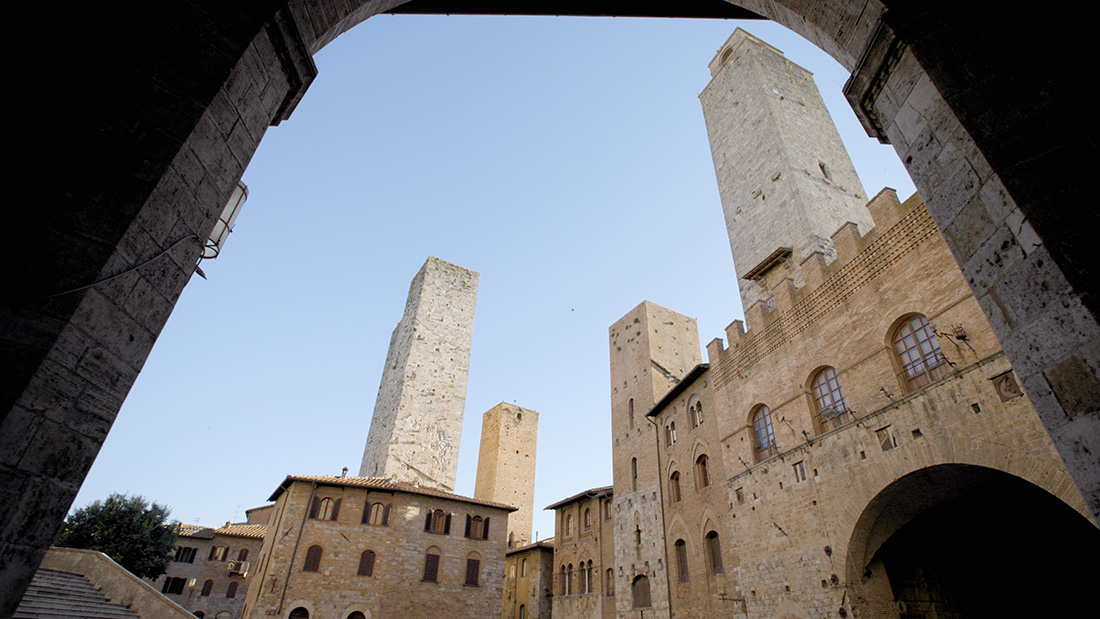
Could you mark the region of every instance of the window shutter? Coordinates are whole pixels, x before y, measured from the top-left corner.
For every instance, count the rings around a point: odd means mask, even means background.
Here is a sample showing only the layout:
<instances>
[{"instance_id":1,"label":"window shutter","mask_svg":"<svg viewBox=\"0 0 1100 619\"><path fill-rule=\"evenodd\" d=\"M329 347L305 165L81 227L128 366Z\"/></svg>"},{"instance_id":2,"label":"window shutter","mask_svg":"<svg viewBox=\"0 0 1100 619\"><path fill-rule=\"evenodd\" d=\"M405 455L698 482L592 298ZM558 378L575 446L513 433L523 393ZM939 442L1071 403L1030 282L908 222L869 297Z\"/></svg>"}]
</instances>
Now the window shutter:
<instances>
[{"instance_id":1,"label":"window shutter","mask_svg":"<svg viewBox=\"0 0 1100 619\"><path fill-rule=\"evenodd\" d=\"M431 530L432 518L433 512L430 510L428 510L426 518L424 530L430 532Z\"/></svg>"},{"instance_id":2,"label":"window shutter","mask_svg":"<svg viewBox=\"0 0 1100 619\"><path fill-rule=\"evenodd\" d=\"M490 518L486 517L483 522L483 534L482 539L487 540L489 535L489 524Z\"/></svg>"},{"instance_id":3,"label":"window shutter","mask_svg":"<svg viewBox=\"0 0 1100 619\"><path fill-rule=\"evenodd\" d=\"M340 508L342 499L337 499L334 503L331 518L332 521L336 521L338 518Z\"/></svg>"},{"instance_id":4,"label":"window shutter","mask_svg":"<svg viewBox=\"0 0 1100 619\"><path fill-rule=\"evenodd\" d=\"M439 555L431 554L427 554L425 563L424 576L423 580L431 582L437 582L438 571Z\"/></svg>"},{"instance_id":5,"label":"window shutter","mask_svg":"<svg viewBox=\"0 0 1100 619\"><path fill-rule=\"evenodd\" d=\"M466 580L465 584L474 586L478 585L479 565L479 559L467 559L467 565Z\"/></svg>"},{"instance_id":6,"label":"window shutter","mask_svg":"<svg viewBox=\"0 0 1100 619\"><path fill-rule=\"evenodd\" d=\"M469 538L471 534L471 526L472 518L468 513L466 516L465 531L464 536Z\"/></svg>"},{"instance_id":7,"label":"window shutter","mask_svg":"<svg viewBox=\"0 0 1100 619\"><path fill-rule=\"evenodd\" d=\"M208 560L214 560L215 558L215 554L217 550L217 546L212 546L209 555Z\"/></svg>"},{"instance_id":8,"label":"window shutter","mask_svg":"<svg viewBox=\"0 0 1100 619\"><path fill-rule=\"evenodd\" d=\"M383 519L383 526L388 526L388 522L390 513L391 504L386 504L384 508Z\"/></svg>"},{"instance_id":9,"label":"window shutter","mask_svg":"<svg viewBox=\"0 0 1100 619\"><path fill-rule=\"evenodd\" d=\"M235 598L237 591L238 587L238 583L234 581L229 584L226 596L226 598Z\"/></svg>"},{"instance_id":10,"label":"window shutter","mask_svg":"<svg viewBox=\"0 0 1100 619\"><path fill-rule=\"evenodd\" d=\"M444 529L444 534L450 534L451 522L451 513L446 514Z\"/></svg>"},{"instance_id":11,"label":"window shutter","mask_svg":"<svg viewBox=\"0 0 1100 619\"><path fill-rule=\"evenodd\" d=\"M375 559L375 552L368 550L362 554L358 570L358 575L367 576L372 576L373 570L373 566Z\"/></svg>"},{"instance_id":12,"label":"window shutter","mask_svg":"<svg viewBox=\"0 0 1100 619\"><path fill-rule=\"evenodd\" d=\"M309 518L313 519L317 518L320 507L320 499L316 496L312 498L309 514Z\"/></svg>"}]
</instances>

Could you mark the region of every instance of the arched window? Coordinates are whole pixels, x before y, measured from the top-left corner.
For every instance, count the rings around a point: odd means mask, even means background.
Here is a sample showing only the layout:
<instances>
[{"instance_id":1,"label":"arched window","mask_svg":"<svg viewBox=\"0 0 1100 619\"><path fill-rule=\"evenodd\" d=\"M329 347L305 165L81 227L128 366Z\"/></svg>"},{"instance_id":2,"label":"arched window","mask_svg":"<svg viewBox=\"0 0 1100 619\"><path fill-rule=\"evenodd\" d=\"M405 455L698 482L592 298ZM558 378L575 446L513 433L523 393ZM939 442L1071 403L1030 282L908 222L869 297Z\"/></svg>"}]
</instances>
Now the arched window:
<instances>
[{"instance_id":1,"label":"arched window","mask_svg":"<svg viewBox=\"0 0 1100 619\"><path fill-rule=\"evenodd\" d=\"M753 416L754 447L756 461L760 462L777 454L777 448L775 442L775 438L770 415L770 409L765 405L760 405Z\"/></svg>"},{"instance_id":2,"label":"arched window","mask_svg":"<svg viewBox=\"0 0 1100 619\"><path fill-rule=\"evenodd\" d=\"M696 477L697 487L700 489L705 488L709 486L709 477L708 460L706 454L701 454L696 461Z\"/></svg>"},{"instance_id":3,"label":"arched window","mask_svg":"<svg viewBox=\"0 0 1100 619\"><path fill-rule=\"evenodd\" d=\"M585 530L591 530L591 512L589 508L585 508L583 516L583 525Z\"/></svg>"},{"instance_id":4,"label":"arched window","mask_svg":"<svg viewBox=\"0 0 1100 619\"><path fill-rule=\"evenodd\" d=\"M477 553L471 553L467 558L465 582L464 583L465 586L479 586L480 562L480 555Z\"/></svg>"},{"instance_id":5,"label":"arched window","mask_svg":"<svg viewBox=\"0 0 1100 619\"><path fill-rule=\"evenodd\" d=\"M634 401L631 397L628 401L628 429L633 429L634 425Z\"/></svg>"},{"instance_id":6,"label":"arched window","mask_svg":"<svg viewBox=\"0 0 1100 619\"><path fill-rule=\"evenodd\" d=\"M612 568L608 568L606 571L606 581L605 585L606 589L606 596L614 596L614 572Z\"/></svg>"},{"instance_id":7,"label":"arched window","mask_svg":"<svg viewBox=\"0 0 1100 619\"><path fill-rule=\"evenodd\" d=\"M822 432L833 429L851 420L851 416L848 410L835 368L827 367L819 371L814 377L812 383L812 389L816 410L816 416Z\"/></svg>"},{"instance_id":8,"label":"arched window","mask_svg":"<svg viewBox=\"0 0 1100 619\"><path fill-rule=\"evenodd\" d=\"M670 428L671 444L675 444L677 439L676 434L676 426L674 421L671 421L669 428Z\"/></svg>"},{"instance_id":9,"label":"arched window","mask_svg":"<svg viewBox=\"0 0 1100 619\"><path fill-rule=\"evenodd\" d=\"M569 563L565 576L566 577L565 581L566 585L565 589L566 591L566 595L572 595L573 591L572 581L573 573L573 564Z\"/></svg>"},{"instance_id":10,"label":"arched window","mask_svg":"<svg viewBox=\"0 0 1100 619\"><path fill-rule=\"evenodd\" d=\"M670 427L666 425L665 427L665 431L666 447L672 447L672 437Z\"/></svg>"},{"instance_id":11,"label":"arched window","mask_svg":"<svg viewBox=\"0 0 1100 619\"><path fill-rule=\"evenodd\" d=\"M220 611L215 615L215 619L232 619L233 615L230 611Z\"/></svg>"},{"instance_id":12,"label":"arched window","mask_svg":"<svg viewBox=\"0 0 1100 619\"><path fill-rule=\"evenodd\" d=\"M213 579L207 579L203 584L201 591L200 596L205 597L211 595L214 583Z\"/></svg>"},{"instance_id":13,"label":"arched window","mask_svg":"<svg viewBox=\"0 0 1100 619\"><path fill-rule=\"evenodd\" d=\"M486 537L484 524L486 519L483 519L479 516L473 516L467 515L466 537L472 539L485 539Z\"/></svg>"},{"instance_id":14,"label":"arched window","mask_svg":"<svg viewBox=\"0 0 1100 619\"><path fill-rule=\"evenodd\" d=\"M518 614L518 619L526 619L526 610L525 605L521 604L519 607Z\"/></svg>"},{"instance_id":15,"label":"arched window","mask_svg":"<svg viewBox=\"0 0 1100 619\"><path fill-rule=\"evenodd\" d=\"M588 577L585 562L581 561L578 566L577 575L577 586L579 594L584 594L589 592L588 585Z\"/></svg>"},{"instance_id":16,"label":"arched window","mask_svg":"<svg viewBox=\"0 0 1100 619\"><path fill-rule=\"evenodd\" d=\"M297 607L290 612L288 619L309 619L310 615L308 610L303 607Z\"/></svg>"},{"instance_id":17,"label":"arched window","mask_svg":"<svg viewBox=\"0 0 1100 619\"><path fill-rule=\"evenodd\" d=\"M563 596L567 595L568 587L568 574L566 566L563 563L560 568L560 594Z\"/></svg>"},{"instance_id":18,"label":"arched window","mask_svg":"<svg viewBox=\"0 0 1100 619\"><path fill-rule=\"evenodd\" d=\"M508 541L508 548L513 548L515 543L514 538L514 532L509 532Z\"/></svg>"},{"instance_id":19,"label":"arched window","mask_svg":"<svg viewBox=\"0 0 1100 619\"><path fill-rule=\"evenodd\" d=\"M712 530L705 535L705 544L710 568L712 573L717 574L723 574L723 568L720 544L718 533Z\"/></svg>"},{"instance_id":20,"label":"arched window","mask_svg":"<svg viewBox=\"0 0 1100 619\"><path fill-rule=\"evenodd\" d=\"M612 501L609 500L604 502L604 516L605 520L611 520L613 511L612 506Z\"/></svg>"},{"instance_id":21,"label":"arched window","mask_svg":"<svg viewBox=\"0 0 1100 619\"><path fill-rule=\"evenodd\" d=\"M527 574L527 562L526 558L522 558L520 564L520 576L524 578Z\"/></svg>"},{"instance_id":22,"label":"arched window","mask_svg":"<svg viewBox=\"0 0 1100 619\"><path fill-rule=\"evenodd\" d=\"M440 561L440 550L434 546L429 548L426 553L423 576L423 581L428 582L438 582L438 576Z\"/></svg>"},{"instance_id":23,"label":"arched window","mask_svg":"<svg viewBox=\"0 0 1100 619\"><path fill-rule=\"evenodd\" d=\"M236 581L232 581L228 586L226 597L230 599L235 598L238 589L239 583Z\"/></svg>"},{"instance_id":24,"label":"arched window","mask_svg":"<svg viewBox=\"0 0 1100 619\"><path fill-rule=\"evenodd\" d=\"M670 477L670 498L672 502L676 503L681 501L680 475L678 471L674 471Z\"/></svg>"},{"instance_id":25,"label":"arched window","mask_svg":"<svg viewBox=\"0 0 1100 619\"><path fill-rule=\"evenodd\" d=\"M674 545L674 552L676 559L679 578L679 582L684 583L689 582L689 573L687 559L686 544L683 539L678 539Z\"/></svg>"},{"instance_id":26,"label":"arched window","mask_svg":"<svg viewBox=\"0 0 1100 619\"><path fill-rule=\"evenodd\" d=\"M363 522L375 526L388 526L388 519L390 511L390 504L384 504L380 502L376 502L370 505L364 518Z\"/></svg>"},{"instance_id":27,"label":"arched window","mask_svg":"<svg viewBox=\"0 0 1100 619\"><path fill-rule=\"evenodd\" d=\"M586 592L590 593L594 592L594 574L593 561L588 559L587 565L585 569L586 587Z\"/></svg>"},{"instance_id":28,"label":"arched window","mask_svg":"<svg viewBox=\"0 0 1100 619\"><path fill-rule=\"evenodd\" d=\"M574 535L574 519L572 514L567 514L565 517L565 527L566 535Z\"/></svg>"},{"instance_id":29,"label":"arched window","mask_svg":"<svg viewBox=\"0 0 1100 619\"><path fill-rule=\"evenodd\" d=\"M425 531L442 534L450 534L451 515L440 510L435 510L427 512L425 524Z\"/></svg>"},{"instance_id":30,"label":"arched window","mask_svg":"<svg viewBox=\"0 0 1100 619\"><path fill-rule=\"evenodd\" d=\"M648 578L644 575L639 575L632 581L633 608L647 608L651 607L650 588Z\"/></svg>"},{"instance_id":31,"label":"arched window","mask_svg":"<svg viewBox=\"0 0 1100 619\"><path fill-rule=\"evenodd\" d=\"M314 496L312 501L309 516L312 519L327 520L337 520L341 501L326 497L322 498Z\"/></svg>"},{"instance_id":32,"label":"arched window","mask_svg":"<svg viewBox=\"0 0 1100 619\"><path fill-rule=\"evenodd\" d=\"M632 458L631 461L632 488L632 492L637 490L637 480L638 476L637 467L637 458Z\"/></svg>"},{"instance_id":33,"label":"arched window","mask_svg":"<svg viewBox=\"0 0 1100 619\"><path fill-rule=\"evenodd\" d=\"M376 555L374 551L367 549L361 555L357 572L357 575L362 576L372 576Z\"/></svg>"},{"instance_id":34,"label":"arched window","mask_svg":"<svg viewBox=\"0 0 1100 619\"><path fill-rule=\"evenodd\" d=\"M308 548L305 561L303 568L303 571L310 572L318 572L322 555L322 547L318 545L313 545Z\"/></svg>"},{"instance_id":35,"label":"arched window","mask_svg":"<svg viewBox=\"0 0 1100 619\"><path fill-rule=\"evenodd\" d=\"M348 615L347 619L367 619L364 613L360 611L354 611Z\"/></svg>"},{"instance_id":36,"label":"arched window","mask_svg":"<svg viewBox=\"0 0 1100 619\"><path fill-rule=\"evenodd\" d=\"M689 406L689 416L692 422L693 427L697 427L702 424L704 420L702 402L695 402Z\"/></svg>"},{"instance_id":37,"label":"arched window","mask_svg":"<svg viewBox=\"0 0 1100 619\"><path fill-rule=\"evenodd\" d=\"M902 368L901 377L908 391L912 391L944 376L950 371L946 359L941 351L936 335L924 315L916 314L905 321L896 331L893 338L894 349Z\"/></svg>"},{"instance_id":38,"label":"arched window","mask_svg":"<svg viewBox=\"0 0 1100 619\"><path fill-rule=\"evenodd\" d=\"M201 611L195 611L194 615L200 619L204 619L205 615L205 613Z\"/></svg>"},{"instance_id":39,"label":"arched window","mask_svg":"<svg viewBox=\"0 0 1100 619\"><path fill-rule=\"evenodd\" d=\"M248 548L241 548L238 553L237 561L246 561L248 557L249 553Z\"/></svg>"}]
</instances>

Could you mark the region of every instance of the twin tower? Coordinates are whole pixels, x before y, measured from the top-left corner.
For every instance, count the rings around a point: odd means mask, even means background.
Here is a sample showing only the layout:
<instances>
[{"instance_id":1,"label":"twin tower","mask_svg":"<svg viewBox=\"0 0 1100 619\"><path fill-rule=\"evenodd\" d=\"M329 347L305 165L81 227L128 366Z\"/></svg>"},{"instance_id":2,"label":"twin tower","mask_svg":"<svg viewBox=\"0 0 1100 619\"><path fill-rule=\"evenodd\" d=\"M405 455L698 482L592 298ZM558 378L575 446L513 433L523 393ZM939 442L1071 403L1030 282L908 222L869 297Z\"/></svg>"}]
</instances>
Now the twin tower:
<instances>
[{"instance_id":1,"label":"twin tower","mask_svg":"<svg viewBox=\"0 0 1100 619\"><path fill-rule=\"evenodd\" d=\"M430 256L412 281L404 313L392 335L359 475L365 477L383 477L454 493L479 278L478 273ZM484 414L474 498L510 505L519 508L508 517L509 544L518 545L531 541L538 413L502 402Z\"/></svg>"}]
</instances>

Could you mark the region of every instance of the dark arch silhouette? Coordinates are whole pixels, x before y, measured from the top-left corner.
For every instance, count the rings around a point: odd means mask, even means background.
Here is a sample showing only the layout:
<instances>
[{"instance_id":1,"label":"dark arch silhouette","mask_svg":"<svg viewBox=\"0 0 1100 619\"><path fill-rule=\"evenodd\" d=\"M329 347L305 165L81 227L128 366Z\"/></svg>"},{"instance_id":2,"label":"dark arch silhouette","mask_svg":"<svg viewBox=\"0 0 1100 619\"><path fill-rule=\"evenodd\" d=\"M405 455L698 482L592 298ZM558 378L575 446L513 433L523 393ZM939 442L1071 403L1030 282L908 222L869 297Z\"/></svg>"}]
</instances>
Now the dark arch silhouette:
<instances>
[{"instance_id":1,"label":"dark arch silhouette","mask_svg":"<svg viewBox=\"0 0 1100 619\"><path fill-rule=\"evenodd\" d=\"M1100 563L1080 559L1100 555L1100 529L1063 501L1028 481L994 469L974 465L946 464L915 471L892 483L867 504L854 529L847 557L848 586L857 592L890 585L894 597L912 612L934 610L963 617L1070 616L1093 606L1089 593L1100 577Z\"/></svg>"},{"instance_id":2,"label":"dark arch silhouette","mask_svg":"<svg viewBox=\"0 0 1100 619\"><path fill-rule=\"evenodd\" d=\"M141 12L124 5L79 3L60 10L22 2L10 10L11 83L20 85L9 135L17 153L15 191L34 192L33 208L10 209L7 242L0 246L8 301L0 310L0 341L5 371L0 390L0 436L5 437L0 512L0 554L8 568L0 576L0 616L11 613L47 549L196 262L201 246L268 126L287 119L317 73L310 55L379 9L359 0L294 0L254 3L167 0ZM894 144L945 237L1094 517L1100 514L1100 473L1091 454L1100 453L1096 414L1100 406L1100 353L1090 344L1100 338L1100 296L1091 277L1093 231L1100 229L1100 210L1092 208L1092 164L1099 159L1091 120L1081 120L1079 60L1090 58L1088 21L1047 6L1007 12L985 2L870 0L742 0L739 4L797 31L854 72L844 91L870 134ZM736 7L714 0L674 3L658 14L641 2L409 1L390 12L501 13L644 16L736 17ZM154 302L128 308L125 287L90 288L97 280L132 272Z\"/></svg>"}]
</instances>

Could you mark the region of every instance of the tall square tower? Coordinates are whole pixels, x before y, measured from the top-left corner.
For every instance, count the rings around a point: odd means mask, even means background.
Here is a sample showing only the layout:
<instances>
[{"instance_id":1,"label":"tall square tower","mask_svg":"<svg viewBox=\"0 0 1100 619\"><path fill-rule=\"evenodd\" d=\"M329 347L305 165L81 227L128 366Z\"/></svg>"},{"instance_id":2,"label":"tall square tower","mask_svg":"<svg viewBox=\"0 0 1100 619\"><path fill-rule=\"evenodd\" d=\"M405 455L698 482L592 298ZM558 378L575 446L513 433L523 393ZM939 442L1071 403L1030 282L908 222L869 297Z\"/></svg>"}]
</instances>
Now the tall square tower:
<instances>
[{"instance_id":1,"label":"tall square tower","mask_svg":"<svg viewBox=\"0 0 1100 619\"><path fill-rule=\"evenodd\" d=\"M510 505L518 509L508 517L508 548L515 548L533 542L532 526L538 420L539 414L535 411L502 402L484 413L474 498Z\"/></svg>"},{"instance_id":2,"label":"tall square tower","mask_svg":"<svg viewBox=\"0 0 1100 619\"><path fill-rule=\"evenodd\" d=\"M393 331L359 475L366 477L383 476L453 492L457 469L479 275L475 272L430 256L412 281L403 317Z\"/></svg>"}]
</instances>

